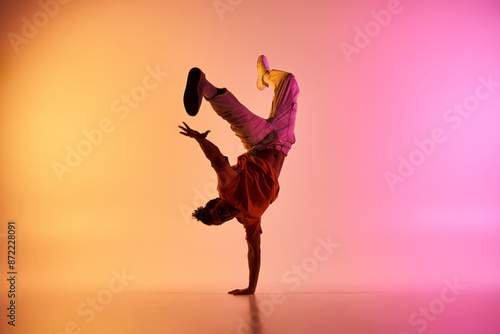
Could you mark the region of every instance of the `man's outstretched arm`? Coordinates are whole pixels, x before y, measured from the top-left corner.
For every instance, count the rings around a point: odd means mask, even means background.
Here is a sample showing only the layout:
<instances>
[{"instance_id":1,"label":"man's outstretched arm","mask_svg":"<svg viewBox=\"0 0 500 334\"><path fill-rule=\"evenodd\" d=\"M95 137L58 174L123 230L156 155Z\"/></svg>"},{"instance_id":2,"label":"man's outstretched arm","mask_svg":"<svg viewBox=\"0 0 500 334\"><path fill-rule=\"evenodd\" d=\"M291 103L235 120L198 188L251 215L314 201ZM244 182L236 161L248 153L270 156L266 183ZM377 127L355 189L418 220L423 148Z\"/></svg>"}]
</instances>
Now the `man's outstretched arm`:
<instances>
[{"instance_id":1,"label":"man's outstretched arm","mask_svg":"<svg viewBox=\"0 0 500 334\"><path fill-rule=\"evenodd\" d=\"M210 130L203 133L199 133L198 131L192 129L183 121L184 127L178 126L185 132L179 132L187 137L194 138L198 142L205 155L210 162L214 165L222 165L226 162L226 157L222 154L217 146L208 140L206 138Z\"/></svg>"},{"instance_id":2,"label":"man's outstretched arm","mask_svg":"<svg viewBox=\"0 0 500 334\"><path fill-rule=\"evenodd\" d=\"M244 289L236 289L228 292L229 294L238 295L243 295L254 294L256 289L257 284L259 275L261 260L260 238L260 234L258 232L256 235L247 241L248 247L248 253L249 279L249 286Z\"/></svg>"}]
</instances>

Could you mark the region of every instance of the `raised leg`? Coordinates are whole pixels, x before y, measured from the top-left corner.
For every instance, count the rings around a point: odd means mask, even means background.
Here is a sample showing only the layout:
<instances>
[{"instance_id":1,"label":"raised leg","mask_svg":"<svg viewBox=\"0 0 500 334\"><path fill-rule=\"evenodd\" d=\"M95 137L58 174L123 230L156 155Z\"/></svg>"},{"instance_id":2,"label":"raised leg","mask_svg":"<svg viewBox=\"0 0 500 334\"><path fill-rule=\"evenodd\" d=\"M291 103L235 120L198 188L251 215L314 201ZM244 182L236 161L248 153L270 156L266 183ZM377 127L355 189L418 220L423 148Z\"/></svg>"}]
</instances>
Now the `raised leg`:
<instances>
[{"instance_id":1,"label":"raised leg","mask_svg":"<svg viewBox=\"0 0 500 334\"><path fill-rule=\"evenodd\" d=\"M269 116L267 120L253 113L240 103L232 93L226 89L220 89L215 87L206 79L204 73L195 67L190 71L184 97L184 103L188 114L193 116L197 114L204 96L218 115L229 123L233 131L240 139L247 150L275 149L287 154L295 142L295 136L294 132L297 109L297 100L299 89L294 75L285 71L275 70L270 70L265 56L260 56L258 60L258 73L257 88L263 89L270 85L274 90L274 95Z\"/></svg>"},{"instance_id":2,"label":"raised leg","mask_svg":"<svg viewBox=\"0 0 500 334\"><path fill-rule=\"evenodd\" d=\"M284 71L276 70L272 70L263 74L263 81L274 89L274 95L269 116L267 120L272 126L274 135L274 139L270 143L267 139L255 147L257 149L277 149L287 154L296 140L294 131L297 111L297 99L300 91L294 75Z\"/></svg>"}]
</instances>

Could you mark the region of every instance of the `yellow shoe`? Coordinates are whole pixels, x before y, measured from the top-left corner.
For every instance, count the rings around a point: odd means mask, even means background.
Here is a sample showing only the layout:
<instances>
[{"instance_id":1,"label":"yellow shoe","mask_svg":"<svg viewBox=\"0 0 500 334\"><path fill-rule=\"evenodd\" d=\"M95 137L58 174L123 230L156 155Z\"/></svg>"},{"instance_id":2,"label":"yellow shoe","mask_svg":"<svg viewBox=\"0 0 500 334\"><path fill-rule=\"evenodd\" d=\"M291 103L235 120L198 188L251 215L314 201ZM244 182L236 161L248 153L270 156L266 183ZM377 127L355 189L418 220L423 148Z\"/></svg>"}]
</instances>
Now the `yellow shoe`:
<instances>
[{"instance_id":1,"label":"yellow shoe","mask_svg":"<svg viewBox=\"0 0 500 334\"><path fill-rule=\"evenodd\" d=\"M258 73L257 86L258 90L262 90L269 86L269 84L265 82L264 83L263 77L266 73L270 71L269 65L266 56L262 55L258 57L257 66Z\"/></svg>"}]
</instances>

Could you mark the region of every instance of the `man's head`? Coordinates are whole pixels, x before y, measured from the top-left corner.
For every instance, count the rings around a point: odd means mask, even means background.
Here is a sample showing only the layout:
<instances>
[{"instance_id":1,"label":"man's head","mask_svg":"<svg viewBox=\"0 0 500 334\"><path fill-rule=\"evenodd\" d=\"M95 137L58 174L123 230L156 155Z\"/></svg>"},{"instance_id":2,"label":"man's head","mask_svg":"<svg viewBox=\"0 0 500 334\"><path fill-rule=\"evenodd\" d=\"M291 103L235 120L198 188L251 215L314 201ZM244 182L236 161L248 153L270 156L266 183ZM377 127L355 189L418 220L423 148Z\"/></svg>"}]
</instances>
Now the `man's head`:
<instances>
[{"instance_id":1,"label":"man's head","mask_svg":"<svg viewBox=\"0 0 500 334\"><path fill-rule=\"evenodd\" d=\"M193 217L207 225L220 225L227 221L232 219L240 212L227 202L220 198L216 198L209 201L204 207L200 207L195 210L192 215Z\"/></svg>"}]
</instances>

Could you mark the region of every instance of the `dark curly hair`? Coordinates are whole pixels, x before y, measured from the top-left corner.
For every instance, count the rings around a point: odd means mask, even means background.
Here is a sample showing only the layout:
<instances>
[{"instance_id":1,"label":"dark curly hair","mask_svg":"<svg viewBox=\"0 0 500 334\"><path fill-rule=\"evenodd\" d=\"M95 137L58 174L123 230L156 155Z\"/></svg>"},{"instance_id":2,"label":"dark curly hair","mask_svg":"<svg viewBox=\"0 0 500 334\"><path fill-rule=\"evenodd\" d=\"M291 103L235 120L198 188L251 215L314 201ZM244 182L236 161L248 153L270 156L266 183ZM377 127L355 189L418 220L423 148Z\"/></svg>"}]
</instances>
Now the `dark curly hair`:
<instances>
[{"instance_id":1,"label":"dark curly hair","mask_svg":"<svg viewBox=\"0 0 500 334\"><path fill-rule=\"evenodd\" d=\"M214 223L211 217L208 213L210 209L211 209L219 202L220 198L216 198L207 202L205 206L201 206L196 209L192 214L192 217L200 221L206 225L220 225L218 224L214 224Z\"/></svg>"}]
</instances>

